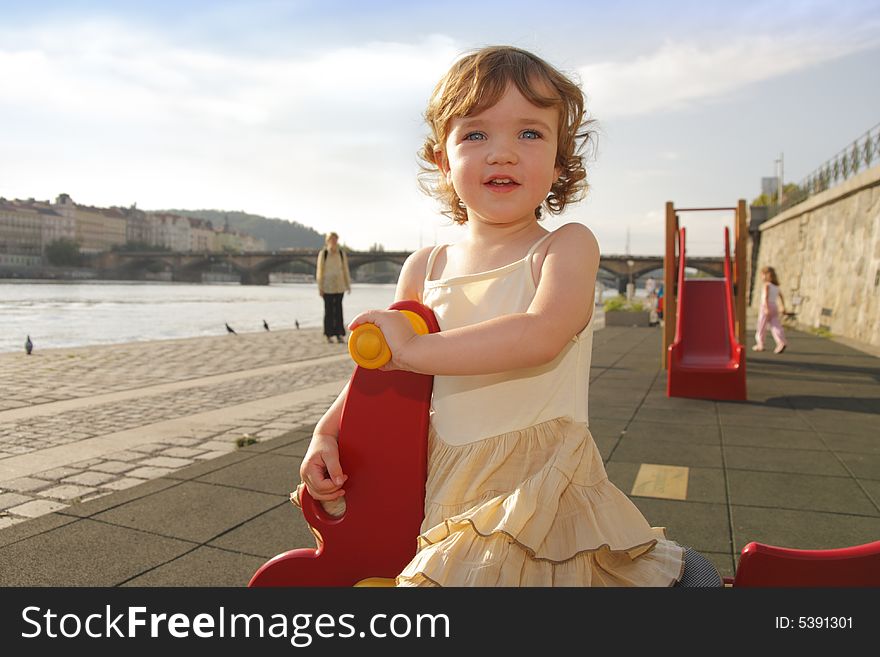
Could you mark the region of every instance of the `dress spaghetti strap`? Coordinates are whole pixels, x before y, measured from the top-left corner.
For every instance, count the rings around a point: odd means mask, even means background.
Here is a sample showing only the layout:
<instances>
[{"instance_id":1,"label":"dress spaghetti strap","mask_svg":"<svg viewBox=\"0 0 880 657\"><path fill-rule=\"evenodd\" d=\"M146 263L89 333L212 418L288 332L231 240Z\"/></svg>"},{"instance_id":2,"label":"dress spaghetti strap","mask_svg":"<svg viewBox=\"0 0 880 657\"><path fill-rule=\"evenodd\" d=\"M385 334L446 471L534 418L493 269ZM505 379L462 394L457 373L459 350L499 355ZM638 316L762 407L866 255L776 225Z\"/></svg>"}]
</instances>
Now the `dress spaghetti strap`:
<instances>
[{"instance_id":1,"label":"dress spaghetti strap","mask_svg":"<svg viewBox=\"0 0 880 657\"><path fill-rule=\"evenodd\" d=\"M524 259L529 261L539 246L549 237L554 233L549 232L538 240L534 243L527 253Z\"/></svg>"},{"instance_id":2,"label":"dress spaghetti strap","mask_svg":"<svg viewBox=\"0 0 880 657\"><path fill-rule=\"evenodd\" d=\"M436 258L440 250L446 246L445 244L435 245L430 253L426 264L425 281L429 281L431 275Z\"/></svg>"},{"instance_id":3,"label":"dress spaghetti strap","mask_svg":"<svg viewBox=\"0 0 880 657\"><path fill-rule=\"evenodd\" d=\"M447 247L448 244L435 245L431 251L427 260L424 281L433 281L431 276L436 259L441 249ZM520 260L515 262L529 262L538 248L553 232L549 232L537 240L530 248L526 255Z\"/></svg>"}]
</instances>

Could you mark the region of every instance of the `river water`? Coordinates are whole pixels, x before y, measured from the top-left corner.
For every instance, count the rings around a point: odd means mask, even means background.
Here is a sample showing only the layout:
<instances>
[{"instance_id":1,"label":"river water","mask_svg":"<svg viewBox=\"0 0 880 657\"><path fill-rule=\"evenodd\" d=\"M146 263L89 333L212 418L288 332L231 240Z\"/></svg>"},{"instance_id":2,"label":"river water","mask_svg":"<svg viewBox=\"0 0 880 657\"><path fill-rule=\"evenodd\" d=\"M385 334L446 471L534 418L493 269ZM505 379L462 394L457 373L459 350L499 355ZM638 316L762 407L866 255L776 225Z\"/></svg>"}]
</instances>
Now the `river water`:
<instances>
[{"instance_id":1,"label":"river water","mask_svg":"<svg viewBox=\"0 0 880 657\"><path fill-rule=\"evenodd\" d=\"M245 286L237 283L221 284L203 284L101 281L18 281L0 280L0 352L24 351L25 340L30 334L35 350L226 334L225 323L240 333L264 331L263 320L273 329L294 329L296 320L304 328L323 327L323 303L314 284L274 284L267 286ZM344 315L346 322L364 310L388 307L394 300L395 284L356 284L343 300Z\"/></svg>"},{"instance_id":2,"label":"river water","mask_svg":"<svg viewBox=\"0 0 880 657\"><path fill-rule=\"evenodd\" d=\"M238 333L262 332L264 319L271 329L293 329L297 320L302 328L320 328L323 324L323 303L313 283L272 284L268 286L246 286L235 283L196 284L159 282L8 280L0 280L0 353L24 351L24 344L28 335L37 349L61 348L226 334L226 322ZM344 317L347 322L365 310L385 308L394 301L395 284L355 284L343 300ZM599 293L602 299L618 294L614 289L604 289Z\"/></svg>"}]
</instances>

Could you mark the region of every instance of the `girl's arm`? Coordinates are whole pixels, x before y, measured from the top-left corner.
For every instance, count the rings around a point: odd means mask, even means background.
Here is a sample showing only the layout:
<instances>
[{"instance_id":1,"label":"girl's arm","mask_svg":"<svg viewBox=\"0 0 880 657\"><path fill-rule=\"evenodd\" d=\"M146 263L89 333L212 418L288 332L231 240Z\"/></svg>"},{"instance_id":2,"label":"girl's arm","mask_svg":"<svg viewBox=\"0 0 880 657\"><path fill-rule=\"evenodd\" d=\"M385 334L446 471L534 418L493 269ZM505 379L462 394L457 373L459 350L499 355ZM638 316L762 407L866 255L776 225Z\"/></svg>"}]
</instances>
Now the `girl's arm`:
<instances>
[{"instance_id":1,"label":"girl's arm","mask_svg":"<svg viewBox=\"0 0 880 657\"><path fill-rule=\"evenodd\" d=\"M421 302L422 298L424 280L427 276L426 268L428 259L433 247L424 247L410 255L405 262L399 275L395 296L395 301L410 300Z\"/></svg>"},{"instance_id":2,"label":"girl's arm","mask_svg":"<svg viewBox=\"0 0 880 657\"><path fill-rule=\"evenodd\" d=\"M300 468L300 477L314 499L328 501L341 497L344 493L341 487L347 479L340 466L338 450L338 434L342 412L347 396L349 386L347 383L341 393L318 422Z\"/></svg>"},{"instance_id":3,"label":"girl's arm","mask_svg":"<svg viewBox=\"0 0 880 657\"><path fill-rule=\"evenodd\" d=\"M526 312L502 316L474 325L423 336L416 335L407 320L398 313L378 311L363 313L352 322L352 327L368 321L377 324L385 335L392 353L392 360L386 369L401 369L434 375L463 375L486 374L546 364L555 358L570 340L586 326L592 315L595 282L599 261L599 250L597 242L591 231L581 224L569 224L559 229L551 239L542 265L540 279L535 296Z\"/></svg>"},{"instance_id":4,"label":"girl's arm","mask_svg":"<svg viewBox=\"0 0 880 657\"><path fill-rule=\"evenodd\" d=\"M322 501L332 501L344 495L343 485L347 479L340 466L338 447L338 436L343 407L346 401L349 388L348 383L340 394L316 425L311 441L300 468L300 476L314 499ZM430 248L412 254L406 261L400 274L394 300L412 299L420 300L425 266Z\"/></svg>"}]
</instances>

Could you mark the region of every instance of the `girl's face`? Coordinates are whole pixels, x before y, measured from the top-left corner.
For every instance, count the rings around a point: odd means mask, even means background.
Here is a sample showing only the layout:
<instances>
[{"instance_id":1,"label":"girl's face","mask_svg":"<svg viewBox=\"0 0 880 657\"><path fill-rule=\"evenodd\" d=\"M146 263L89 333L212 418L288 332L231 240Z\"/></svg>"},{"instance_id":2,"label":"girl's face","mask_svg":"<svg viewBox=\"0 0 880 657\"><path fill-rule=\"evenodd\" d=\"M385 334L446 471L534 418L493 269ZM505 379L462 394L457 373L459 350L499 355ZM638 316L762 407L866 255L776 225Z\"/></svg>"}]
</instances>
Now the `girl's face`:
<instances>
[{"instance_id":1,"label":"girl's face","mask_svg":"<svg viewBox=\"0 0 880 657\"><path fill-rule=\"evenodd\" d=\"M509 85L497 103L477 114L452 119L444 148L437 150L437 158L441 171L466 206L469 220L497 224L535 221L535 210L546 198L554 181L560 173L556 163L559 109L538 107L527 100L514 85Z\"/></svg>"}]
</instances>

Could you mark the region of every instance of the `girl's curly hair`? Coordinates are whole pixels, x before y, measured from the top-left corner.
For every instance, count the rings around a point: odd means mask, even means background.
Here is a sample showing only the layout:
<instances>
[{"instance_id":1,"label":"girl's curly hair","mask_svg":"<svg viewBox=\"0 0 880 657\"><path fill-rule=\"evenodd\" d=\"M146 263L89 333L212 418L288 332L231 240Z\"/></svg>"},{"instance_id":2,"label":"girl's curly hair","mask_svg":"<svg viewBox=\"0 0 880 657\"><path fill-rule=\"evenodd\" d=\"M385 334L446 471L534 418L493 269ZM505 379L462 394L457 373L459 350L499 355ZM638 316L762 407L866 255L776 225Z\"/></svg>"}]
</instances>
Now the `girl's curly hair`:
<instances>
[{"instance_id":1,"label":"girl's curly hair","mask_svg":"<svg viewBox=\"0 0 880 657\"><path fill-rule=\"evenodd\" d=\"M476 114L494 105L501 97L509 84L514 84L523 96L536 106L559 108L559 120L556 165L561 171L559 178L555 180L544 203L551 213L558 214L569 203L582 199L588 188L584 163L584 148L595 141L595 132L589 128L594 121L586 119L583 94L579 86L545 61L529 52L509 46L492 46L475 51L457 60L435 88L424 117L431 130L419 153L420 165L419 183L424 192L439 199L447 207L442 212L460 225L467 222L466 208L452 186L440 172L436 158L435 147L444 148L452 119ZM541 206L535 209L536 218L541 219Z\"/></svg>"}]
</instances>

